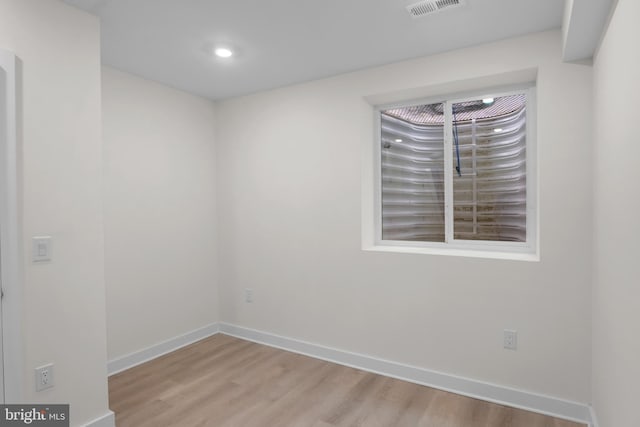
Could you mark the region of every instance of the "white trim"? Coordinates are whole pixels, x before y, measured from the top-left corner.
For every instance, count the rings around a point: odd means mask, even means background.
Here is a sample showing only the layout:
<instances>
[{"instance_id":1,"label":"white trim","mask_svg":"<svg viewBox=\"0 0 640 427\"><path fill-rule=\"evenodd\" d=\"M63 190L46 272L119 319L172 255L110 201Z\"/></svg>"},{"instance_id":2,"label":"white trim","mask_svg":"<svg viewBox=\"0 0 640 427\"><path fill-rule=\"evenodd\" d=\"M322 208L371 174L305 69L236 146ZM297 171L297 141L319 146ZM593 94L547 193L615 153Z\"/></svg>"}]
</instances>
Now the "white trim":
<instances>
[{"instance_id":1,"label":"white trim","mask_svg":"<svg viewBox=\"0 0 640 427\"><path fill-rule=\"evenodd\" d=\"M218 323L214 323L162 342L118 358L108 361L107 367L108 375L110 376L138 365L144 363L188 345L218 333L219 327Z\"/></svg>"},{"instance_id":2,"label":"white trim","mask_svg":"<svg viewBox=\"0 0 640 427\"><path fill-rule=\"evenodd\" d=\"M87 423L82 426L84 427L115 427L115 414L109 410L106 414Z\"/></svg>"},{"instance_id":3,"label":"white trim","mask_svg":"<svg viewBox=\"0 0 640 427\"><path fill-rule=\"evenodd\" d=\"M382 240L382 193L381 189L382 171L382 158L380 145L382 138L382 130L380 110L376 107L374 110L374 126L375 124L374 137L375 145L370 146L373 154L374 175L374 179L367 187L373 191L373 198L374 204L373 208L374 222L373 220L374 228L371 230L366 230L366 233L370 233L372 237L371 242L371 246L375 247L377 242Z\"/></svg>"},{"instance_id":4,"label":"white trim","mask_svg":"<svg viewBox=\"0 0 640 427\"><path fill-rule=\"evenodd\" d=\"M368 95L364 97L364 101L373 106L387 106L402 105L406 104L407 100L424 100L440 98L441 101L452 94L461 93L482 93L491 88L498 87L520 86L524 83L537 81L538 67L509 71L503 73L487 75L466 79L434 84L420 87L415 87L384 93Z\"/></svg>"},{"instance_id":5,"label":"white trim","mask_svg":"<svg viewBox=\"0 0 640 427\"><path fill-rule=\"evenodd\" d=\"M447 247L454 243L454 202L453 179L453 130L452 102L448 100L443 102L444 106L444 193L445 203L444 207L445 221L445 238L444 245ZM381 240L375 243L380 246L395 246L392 242ZM382 187L381 182L377 183L380 187L378 191L382 192ZM377 150L381 150L377 142Z\"/></svg>"},{"instance_id":6,"label":"white trim","mask_svg":"<svg viewBox=\"0 0 640 427\"><path fill-rule=\"evenodd\" d=\"M428 87L407 90L390 94L364 97L372 107L374 129L373 138L374 143L367 141L363 149L362 188L362 236L361 249L368 251L391 252L436 255L446 255L536 262L540 260L539 224L540 220L538 185L538 145L536 141L537 100L536 91L537 69L524 70ZM526 242L500 242L457 240L453 239L452 211L452 190L449 183L452 175L451 130L451 117L445 120L445 214L446 242L423 242L382 240L381 217L380 112L387 109L416 105L439 103L446 103L445 114L450 113L452 103L470 99L511 95L517 93L525 93L527 97L527 231Z\"/></svg>"},{"instance_id":7,"label":"white trim","mask_svg":"<svg viewBox=\"0 0 640 427\"><path fill-rule=\"evenodd\" d=\"M23 366L22 301L22 282L21 229L19 207L19 182L18 145L20 130L20 86L19 61L13 53L0 49L0 67L6 72L7 116L6 128L7 132L6 144L0 144L0 215L0 235L1 279L4 296L2 303L2 339L4 378L4 399L6 403L17 403L22 401L23 380L24 370Z\"/></svg>"},{"instance_id":8,"label":"white trim","mask_svg":"<svg viewBox=\"0 0 640 427\"><path fill-rule=\"evenodd\" d=\"M590 408L585 404L507 387L399 363L337 349L273 334L226 323L219 323L220 333L316 358L378 374L403 380L478 399L582 423L591 423Z\"/></svg>"},{"instance_id":9,"label":"white trim","mask_svg":"<svg viewBox=\"0 0 640 427\"><path fill-rule=\"evenodd\" d=\"M473 258L495 259L508 260L537 262L541 260L539 254L491 251L476 249L472 250L468 249L461 249L444 246L445 247L422 247L417 245L417 242L398 242L397 246L381 245L362 246L363 251L420 254L450 256L459 256ZM409 245L405 243L413 243L413 245Z\"/></svg>"},{"instance_id":10,"label":"white trim","mask_svg":"<svg viewBox=\"0 0 640 427\"><path fill-rule=\"evenodd\" d=\"M212 324L207 326L108 362L108 374L112 375L176 350L200 340L219 333L258 343L350 367L482 400L581 423L585 423L592 427L598 427L593 407L582 403L565 400L549 396L435 371L329 347L222 322ZM85 425L85 427L113 427L112 413Z\"/></svg>"}]
</instances>

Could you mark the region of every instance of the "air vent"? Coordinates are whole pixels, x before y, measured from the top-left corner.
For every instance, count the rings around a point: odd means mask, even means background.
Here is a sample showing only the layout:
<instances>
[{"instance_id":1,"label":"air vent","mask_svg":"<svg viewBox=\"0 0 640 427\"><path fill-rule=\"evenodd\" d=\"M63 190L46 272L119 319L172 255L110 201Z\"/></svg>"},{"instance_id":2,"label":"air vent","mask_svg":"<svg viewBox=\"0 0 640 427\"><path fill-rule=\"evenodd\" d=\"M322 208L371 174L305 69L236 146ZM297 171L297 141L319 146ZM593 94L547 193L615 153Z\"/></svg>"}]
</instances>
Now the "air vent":
<instances>
[{"instance_id":1,"label":"air vent","mask_svg":"<svg viewBox=\"0 0 640 427\"><path fill-rule=\"evenodd\" d=\"M425 0L409 5L406 7L412 17L416 18L439 12L445 10L454 8L459 7L465 4L465 0Z\"/></svg>"}]
</instances>

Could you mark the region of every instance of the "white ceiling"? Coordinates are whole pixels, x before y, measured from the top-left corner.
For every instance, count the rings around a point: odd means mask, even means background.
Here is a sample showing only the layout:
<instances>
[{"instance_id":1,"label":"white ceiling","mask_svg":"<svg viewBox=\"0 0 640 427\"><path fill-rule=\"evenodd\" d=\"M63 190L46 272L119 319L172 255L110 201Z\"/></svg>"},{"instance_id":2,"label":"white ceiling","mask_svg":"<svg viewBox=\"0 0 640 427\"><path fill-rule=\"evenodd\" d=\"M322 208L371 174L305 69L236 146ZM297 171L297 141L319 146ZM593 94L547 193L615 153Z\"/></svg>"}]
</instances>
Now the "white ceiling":
<instances>
[{"instance_id":1,"label":"white ceiling","mask_svg":"<svg viewBox=\"0 0 640 427\"><path fill-rule=\"evenodd\" d=\"M558 0L467 0L465 6L418 18L412 18L404 8L414 0L64 0L101 17L102 26L102 53L103 63L125 71L212 99L219 99L246 94L392 62L460 48L505 38L561 27L565 2ZM217 44L230 45L238 53L228 60L213 58L210 49Z\"/></svg>"}]
</instances>

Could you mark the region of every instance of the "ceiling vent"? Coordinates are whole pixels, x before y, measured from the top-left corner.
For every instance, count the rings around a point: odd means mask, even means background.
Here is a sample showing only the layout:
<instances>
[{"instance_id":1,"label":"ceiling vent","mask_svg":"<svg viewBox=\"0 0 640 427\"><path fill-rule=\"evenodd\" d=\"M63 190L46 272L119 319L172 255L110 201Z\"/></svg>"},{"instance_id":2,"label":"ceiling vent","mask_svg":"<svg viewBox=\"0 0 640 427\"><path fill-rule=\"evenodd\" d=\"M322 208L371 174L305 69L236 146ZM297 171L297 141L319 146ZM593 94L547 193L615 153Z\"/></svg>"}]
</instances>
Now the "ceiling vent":
<instances>
[{"instance_id":1,"label":"ceiling vent","mask_svg":"<svg viewBox=\"0 0 640 427\"><path fill-rule=\"evenodd\" d=\"M406 7L412 17L416 18L458 7L463 6L466 0L425 0L412 4L411 4Z\"/></svg>"}]
</instances>

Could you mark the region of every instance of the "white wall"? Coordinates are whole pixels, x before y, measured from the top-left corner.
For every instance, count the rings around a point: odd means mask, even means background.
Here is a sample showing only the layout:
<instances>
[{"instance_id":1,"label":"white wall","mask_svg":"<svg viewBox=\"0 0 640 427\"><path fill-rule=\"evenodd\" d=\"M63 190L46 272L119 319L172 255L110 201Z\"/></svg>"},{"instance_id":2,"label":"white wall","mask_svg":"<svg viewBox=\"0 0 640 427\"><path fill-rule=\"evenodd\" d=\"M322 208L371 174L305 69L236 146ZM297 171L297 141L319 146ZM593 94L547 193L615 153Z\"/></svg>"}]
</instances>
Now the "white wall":
<instances>
[{"instance_id":1,"label":"white wall","mask_svg":"<svg viewBox=\"0 0 640 427\"><path fill-rule=\"evenodd\" d=\"M593 402L601 427L636 427L640 425L640 413L637 406L640 393L640 271L638 264L640 233L640 197L639 193L640 173L638 162L640 155L640 139L638 131L638 109L637 100L640 96L640 51L637 45L640 35L637 19L640 15L640 4L633 0L619 0L605 37L594 62L595 168L595 238L594 245L595 267L593 298Z\"/></svg>"},{"instance_id":2,"label":"white wall","mask_svg":"<svg viewBox=\"0 0 640 427\"><path fill-rule=\"evenodd\" d=\"M0 0L0 47L15 52L22 64L22 148L21 178L24 287L23 328L25 366L22 402L71 403L71 425L79 425L107 413L106 349L101 188L101 134L99 22L95 17L52 0ZM53 262L36 266L30 262L31 235L53 235ZM34 389L34 368L48 362L55 363L55 388L38 393Z\"/></svg>"},{"instance_id":3,"label":"white wall","mask_svg":"<svg viewBox=\"0 0 640 427\"><path fill-rule=\"evenodd\" d=\"M436 370L583 402L589 399L590 339L591 187L591 67L561 63L561 33L554 31L385 66L221 102L217 110L217 177L222 321ZM538 66L538 134L540 174L541 262L529 262L370 252L361 251L361 163L363 146L373 143L373 112L362 97L525 69ZM518 352L502 350L502 329L517 328L520 340ZM244 303L243 288L254 290L254 303Z\"/></svg>"},{"instance_id":4,"label":"white wall","mask_svg":"<svg viewBox=\"0 0 640 427\"><path fill-rule=\"evenodd\" d=\"M108 358L112 360L218 321L218 303L215 225L216 221L214 137L214 105L210 101L109 68L103 68L103 120L105 189L104 194L105 230L105 264L107 304Z\"/></svg>"}]
</instances>

